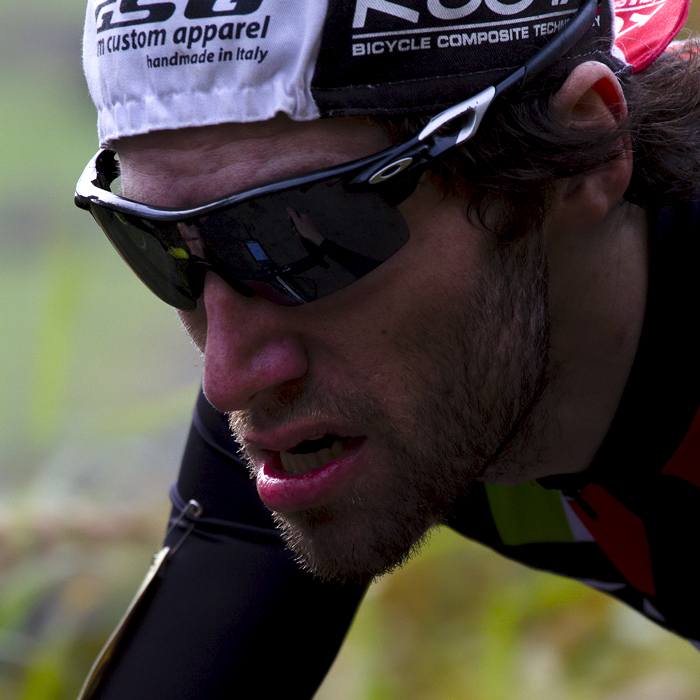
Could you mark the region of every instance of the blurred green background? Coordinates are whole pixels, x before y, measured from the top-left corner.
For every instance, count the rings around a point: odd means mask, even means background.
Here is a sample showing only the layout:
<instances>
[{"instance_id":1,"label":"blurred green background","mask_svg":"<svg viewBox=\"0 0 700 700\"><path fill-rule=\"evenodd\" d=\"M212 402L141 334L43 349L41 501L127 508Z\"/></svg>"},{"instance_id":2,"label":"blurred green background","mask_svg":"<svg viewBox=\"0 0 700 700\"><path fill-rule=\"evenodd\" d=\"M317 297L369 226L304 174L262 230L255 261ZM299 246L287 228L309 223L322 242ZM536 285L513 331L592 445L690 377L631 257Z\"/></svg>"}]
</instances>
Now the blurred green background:
<instances>
[{"instance_id":1,"label":"blurred green background","mask_svg":"<svg viewBox=\"0 0 700 700\"><path fill-rule=\"evenodd\" d=\"M0 357L0 700L68 700L74 698L95 655L121 614L159 545L168 511L167 486L174 479L199 379L199 358L172 313L136 281L88 217L72 206L73 185L96 146L95 115L84 85L79 58L83 0L0 0ZM620 605L577 584L527 570L445 530L437 534L421 557L373 587L318 698L340 700L688 700L700 697L700 659L695 650Z\"/></svg>"}]
</instances>

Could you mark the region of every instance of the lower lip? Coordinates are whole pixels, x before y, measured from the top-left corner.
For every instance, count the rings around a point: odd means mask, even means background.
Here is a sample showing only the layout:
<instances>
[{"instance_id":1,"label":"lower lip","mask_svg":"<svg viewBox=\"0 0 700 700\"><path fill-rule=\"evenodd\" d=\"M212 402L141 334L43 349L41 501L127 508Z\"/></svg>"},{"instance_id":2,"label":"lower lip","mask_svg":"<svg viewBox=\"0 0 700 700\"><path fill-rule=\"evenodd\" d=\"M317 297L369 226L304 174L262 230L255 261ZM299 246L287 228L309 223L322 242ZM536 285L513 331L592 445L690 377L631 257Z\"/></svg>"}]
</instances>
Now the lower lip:
<instances>
[{"instance_id":1,"label":"lower lip","mask_svg":"<svg viewBox=\"0 0 700 700\"><path fill-rule=\"evenodd\" d=\"M364 461L366 450L366 440L362 440L360 444L345 451L325 465L304 474L290 474L281 470L279 453L267 453L263 459L257 477L257 490L261 499L270 510L281 513L298 511L327 504L343 492L355 478Z\"/></svg>"}]
</instances>

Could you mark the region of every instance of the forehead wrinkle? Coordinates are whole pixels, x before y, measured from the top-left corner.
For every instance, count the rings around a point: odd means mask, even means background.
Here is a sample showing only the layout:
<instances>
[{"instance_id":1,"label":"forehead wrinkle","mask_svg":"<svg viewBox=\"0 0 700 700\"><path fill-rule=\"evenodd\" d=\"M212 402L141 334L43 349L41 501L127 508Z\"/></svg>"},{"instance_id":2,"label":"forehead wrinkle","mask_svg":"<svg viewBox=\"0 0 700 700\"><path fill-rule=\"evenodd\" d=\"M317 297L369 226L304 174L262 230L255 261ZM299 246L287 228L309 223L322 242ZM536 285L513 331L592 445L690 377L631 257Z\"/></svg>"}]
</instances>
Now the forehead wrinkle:
<instances>
[{"instance_id":1,"label":"forehead wrinkle","mask_svg":"<svg viewBox=\"0 0 700 700\"><path fill-rule=\"evenodd\" d=\"M124 196L158 206L193 206L260 185L349 161L374 153L390 144L381 128L360 120L333 120L300 123L280 120L265 123L227 125L149 134L122 140L115 145L122 161Z\"/></svg>"}]
</instances>

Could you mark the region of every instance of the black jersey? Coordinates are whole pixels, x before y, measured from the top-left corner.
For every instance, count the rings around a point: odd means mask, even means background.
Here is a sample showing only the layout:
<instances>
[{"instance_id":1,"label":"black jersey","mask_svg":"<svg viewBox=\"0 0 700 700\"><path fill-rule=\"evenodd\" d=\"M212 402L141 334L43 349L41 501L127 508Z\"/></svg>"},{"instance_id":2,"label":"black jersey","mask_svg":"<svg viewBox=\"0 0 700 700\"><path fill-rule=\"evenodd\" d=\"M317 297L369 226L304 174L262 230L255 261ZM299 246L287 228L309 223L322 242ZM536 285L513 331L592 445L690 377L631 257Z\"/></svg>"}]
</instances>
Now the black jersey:
<instances>
[{"instance_id":1,"label":"black jersey","mask_svg":"<svg viewBox=\"0 0 700 700\"><path fill-rule=\"evenodd\" d=\"M700 380L694 314L698 307L697 258L700 207L688 205L659 210L650 216L650 282L648 304L638 353L615 419L589 470L581 474L548 478L508 488L477 484L455 505L448 524L456 530L524 564L578 579L623 601L656 622L694 642L700 638L700 615L695 587L693 543L700 534L700 419L694 420L700 404ZM335 656L364 592L358 585L320 582L294 564L240 459L225 418L200 396L177 485L171 491L175 515L193 498L204 507L200 518L183 517L166 540L178 548L136 614L96 696L103 700L161 700L222 700L247 687L263 687L265 697L311 698Z\"/></svg>"},{"instance_id":2,"label":"black jersey","mask_svg":"<svg viewBox=\"0 0 700 700\"><path fill-rule=\"evenodd\" d=\"M478 486L455 509L450 524L459 531L512 558L538 568L572 577L618 598L647 617L697 644L700 639L700 608L695 597L695 563L689 554L700 531L697 514L700 503L700 397L699 341L694 322L699 287L696 266L700 244L700 205L686 205L661 209L650 214L649 292L642 334L630 377L611 427L591 466L582 474L550 477L512 487Z\"/></svg>"}]
</instances>

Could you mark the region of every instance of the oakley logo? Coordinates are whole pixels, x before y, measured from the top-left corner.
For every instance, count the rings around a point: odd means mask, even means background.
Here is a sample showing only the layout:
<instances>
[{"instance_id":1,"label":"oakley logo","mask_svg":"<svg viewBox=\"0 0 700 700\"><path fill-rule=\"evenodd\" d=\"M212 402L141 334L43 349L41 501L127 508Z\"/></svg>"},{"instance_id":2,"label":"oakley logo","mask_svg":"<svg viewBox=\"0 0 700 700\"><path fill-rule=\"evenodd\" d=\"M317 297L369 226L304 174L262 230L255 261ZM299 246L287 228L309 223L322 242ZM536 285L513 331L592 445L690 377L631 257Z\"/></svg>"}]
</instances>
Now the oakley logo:
<instances>
[{"instance_id":1,"label":"oakley logo","mask_svg":"<svg viewBox=\"0 0 700 700\"><path fill-rule=\"evenodd\" d=\"M386 181L393 177L411 165L413 161L413 157L406 157L396 161L395 161L385 166L378 171L369 179L369 183L375 185Z\"/></svg>"},{"instance_id":2,"label":"oakley logo","mask_svg":"<svg viewBox=\"0 0 700 700\"><path fill-rule=\"evenodd\" d=\"M361 29L365 27L367 15L370 10L394 17L417 25L421 16L420 12L389 0L357 0L353 22L353 29ZM465 17L476 11L482 5L482 0L469 0L456 7L446 7L441 0L426 0L426 10L433 18L444 20L457 20ZM514 3L506 3L499 0L483 0L488 8L497 15L505 16L517 14L528 8L535 0L520 0Z\"/></svg>"},{"instance_id":3,"label":"oakley logo","mask_svg":"<svg viewBox=\"0 0 700 700\"><path fill-rule=\"evenodd\" d=\"M101 21L97 29L97 33L113 29L145 24L152 24L165 22L173 16L177 8L174 2L142 2L142 0L106 0L97 5L95 12L96 21ZM185 19L202 19L236 15L244 15L256 12L264 0L188 0L184 13Z\"/></svg>"}]
</instances>

